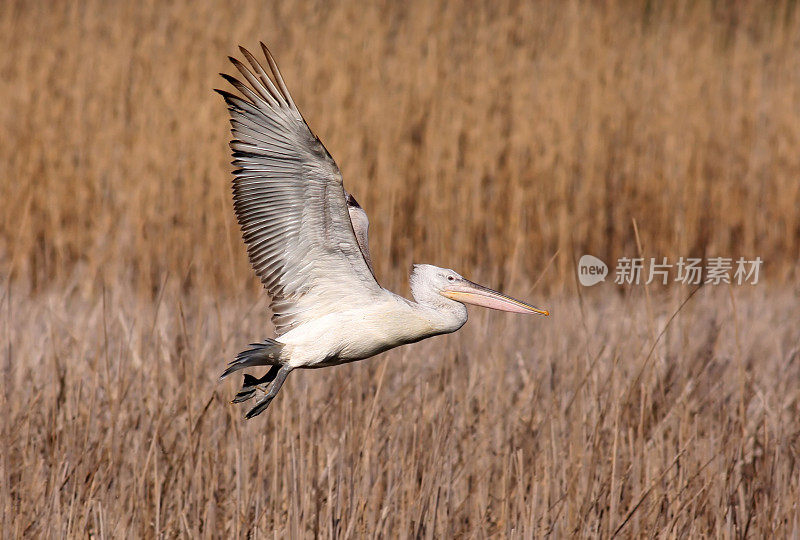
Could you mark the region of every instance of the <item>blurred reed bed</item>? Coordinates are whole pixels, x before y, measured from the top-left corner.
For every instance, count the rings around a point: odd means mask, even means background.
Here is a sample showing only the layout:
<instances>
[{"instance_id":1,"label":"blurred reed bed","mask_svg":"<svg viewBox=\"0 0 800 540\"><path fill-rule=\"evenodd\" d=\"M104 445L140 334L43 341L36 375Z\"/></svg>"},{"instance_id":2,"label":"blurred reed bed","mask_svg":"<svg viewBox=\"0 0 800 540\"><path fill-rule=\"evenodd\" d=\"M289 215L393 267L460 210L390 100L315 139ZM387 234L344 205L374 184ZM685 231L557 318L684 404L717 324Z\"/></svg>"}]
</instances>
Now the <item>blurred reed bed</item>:
<instances>
[{"instance_id":1,"label":"blurred reed bed","mask_svg":"<svg viewBox=\"0 0 800 540\"><path fill-rule=\"evenodd\" d=\"M4 104L0 116L0 272L31 280L33 289L78 276L86 288L116 282L151 295L168 276L221 293L258 285L251 275L231 211L225 106L210 89L224 85L216 72L232 70L225 59L240 43L254 49L260 39L271 45L300 108L342 168L347 186L372 216L373 249L379 278L402 289L411 261L456 267L466 274L491 273L498 285L538 280L548 260L559 253L541 284L548 291L571 286L573 257L587 251L608 260L637 254L632 222L636 219L646 254L654 256L762 256L767 279L778 284L796 281L800 240L800 15L794 3L630 2L497 2L490 6L463 2L335 3L179 2L6 2L0 13L0 98Z\"/></svg>"}]
</instances>

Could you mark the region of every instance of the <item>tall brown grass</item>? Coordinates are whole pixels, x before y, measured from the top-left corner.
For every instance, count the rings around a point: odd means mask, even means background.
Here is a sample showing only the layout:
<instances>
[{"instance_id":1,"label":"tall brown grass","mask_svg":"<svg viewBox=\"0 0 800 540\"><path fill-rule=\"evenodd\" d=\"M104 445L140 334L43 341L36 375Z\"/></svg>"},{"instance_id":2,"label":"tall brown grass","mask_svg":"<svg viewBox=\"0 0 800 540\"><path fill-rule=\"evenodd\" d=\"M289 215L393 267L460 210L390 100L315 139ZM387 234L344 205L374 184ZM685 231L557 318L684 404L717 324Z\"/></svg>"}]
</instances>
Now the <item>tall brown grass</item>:
<instances>
[{"instance_id":1,"label":"tall brown grass","mask_svg":"<svg viewBox=\"0 0 800 540\"><path fill-rule=\"evenodd\" d=\"M226 58L240 43L253 48L261 38L273 48L298 104L343 169L347 185L372 215L377 270L389 283L402 283L411 260L461 268L499 268L502 280L536 273L557 250L561 255L544 282L548 287L570 284L572 252L590 251L609 260L636 253L631 221L636 218L648 254L671 257L697 255L762 256L771 281L794 280L800 251L800 13L791 3L768 6L747 3L717 9L704 2L656 6L634 3L508 3L484 5L426 2L362 6L358 1L335 4L188 3L10 2L0 12L1 77L0 160L5 170L0 188L0 260L18 276L32 276L37 286L77 272L88 283L120 277L145 291L157 288L165 272L225 292L239 287L249 272L230 210L228 153L224 106L210 88L224 84L216 72L231 70Z\"/></svg>"},{"instance_id":2,"label":"tall brown grass","mask_svg":"<svg viewBox=\"0 0 800 540\"><path fill-rule=\"evenodd\" d=\"M24 302L15 290L5 293L0 304L6 317L1 331L11 344L4 354L0 455L0 526L8 536L201 537L396 536L400 537L511 536L659 536L791 537L800 530L798 455L800 448L800 358L796 325L797 298L748 292L730 298L724 289L703 288L673 322L654 349L642 298L597 297L550 299L555 319L542 322L479 311L459 334L422 342L355 365L293 373L268 412L254 421L243 421L243 410L229 404L237 382L216 383L223 362L249 340L263 335L263 305L165 292L157 303L143 302L118 288L94 298L54 292ZM656 310L651 321L661 329L677 306L678 296Z\"/></svg>"},{"instance_id":3,"label":"tall brown grass","mask_svg":"<svg viewBox=\"0 0 800 540\"><path fill-rule=\"evenodd\" d=\"M426 536L791 536L800 532L800 339L796 328L800 245L800 12L793 3L630 2L364 3L157 2L6 2L0 9L0 365L0 529L10 536ZM478 312L459 334L430 340L354 365L293 375L266 415L246 423L228 402L235 384L215 381L225 361L251 340L267 337L265 302L246 260L230 206L226 112L212 91L239 43L254 48L261 39L271 45L297 103L342 168L346 184L372 216L372 256L381 282L402 292L411 261L446 265L553 309L553 318L535 320ZM683 288L575 288L573 259L586 251L611 261L620 256L759 256L766 262L759 286L705 287L690 298Z\"/></svg>"}]
</instances>

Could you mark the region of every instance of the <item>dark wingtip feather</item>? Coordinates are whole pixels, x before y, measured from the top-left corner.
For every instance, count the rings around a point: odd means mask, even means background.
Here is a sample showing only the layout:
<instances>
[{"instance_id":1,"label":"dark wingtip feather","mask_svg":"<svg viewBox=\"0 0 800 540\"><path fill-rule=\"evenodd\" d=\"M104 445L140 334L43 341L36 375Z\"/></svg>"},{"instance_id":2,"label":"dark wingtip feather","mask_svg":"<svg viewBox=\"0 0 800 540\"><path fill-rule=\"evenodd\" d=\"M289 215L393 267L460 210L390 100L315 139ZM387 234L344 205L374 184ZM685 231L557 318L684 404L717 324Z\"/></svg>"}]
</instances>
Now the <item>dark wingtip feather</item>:
<instances>
[{"instance_id":1,"label":"dark wingtip feather","mask_svg":"<svg viewBox=\"0 0 800 540\"><path fill-rule=\"evenodd\" d=\"M232 76L228 74L224 73L220 73L220 77L221 76L228 82L235 87L242 84L239 80Z\"/></svg>"},{"instance_id":2,"label":"dark wingtip feather","mask_svg":"<svg viewBox=\"0 0 800 540\"><path fill-rule=\"evenodd\" d=\"M236 102L243 100L239 97L226 90L215 88L214 91L222 96L230 107L235 109L240 107Z\"/></svg>"}]
</instances>

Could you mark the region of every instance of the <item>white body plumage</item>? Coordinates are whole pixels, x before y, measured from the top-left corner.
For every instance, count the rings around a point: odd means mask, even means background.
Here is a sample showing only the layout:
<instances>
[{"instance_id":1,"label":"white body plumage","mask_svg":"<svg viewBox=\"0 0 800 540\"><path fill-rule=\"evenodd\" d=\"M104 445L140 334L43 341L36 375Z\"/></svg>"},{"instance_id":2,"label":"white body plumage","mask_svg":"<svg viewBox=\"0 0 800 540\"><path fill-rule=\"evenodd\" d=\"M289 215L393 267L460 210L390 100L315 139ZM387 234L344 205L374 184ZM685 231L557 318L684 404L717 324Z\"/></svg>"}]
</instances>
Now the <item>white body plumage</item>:
<instances>
[{"instance_id":1,"label":"white body plumage","mask_svg":"<svg viewBox=\"0 0 800 540\"><path fill-rule=\"evenodd\" d=\"M397 346L414 342L437 335L457 331L467 320L467 309L462 303L439 296L442 300L438 305L422 300L415 303L385 290L381 300L371 304L348 308L328 314L303 324L278 337L276 341L286 345L287 362L292 368L305 367L325 367L367 358ZM418 265L412 275L417 276L419 286L432 280L421 281L418 275L427 272L453 272L426 265Z\"/></svg>"}]
</instances>

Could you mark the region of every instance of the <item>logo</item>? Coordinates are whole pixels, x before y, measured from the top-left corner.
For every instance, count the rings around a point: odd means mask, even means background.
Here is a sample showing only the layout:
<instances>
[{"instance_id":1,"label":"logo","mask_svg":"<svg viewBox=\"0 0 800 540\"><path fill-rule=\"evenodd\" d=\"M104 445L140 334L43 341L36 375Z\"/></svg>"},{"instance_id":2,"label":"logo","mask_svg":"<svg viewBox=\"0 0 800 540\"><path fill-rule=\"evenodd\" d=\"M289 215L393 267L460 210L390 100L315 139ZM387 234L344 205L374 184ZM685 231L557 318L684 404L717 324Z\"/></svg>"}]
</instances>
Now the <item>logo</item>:
<instances>
[{"instance_id":1,"label":"logo","mask_svg":"<svg viewBox=\"0 0 800 540\"><path fill-rule=\"evenodd\" d=\"M596 257L586 254L581 257L578 264L578 274L579 282L584 286L592 286L604 280L608 273L608 267L603 261Z\"/></svg>"},{"instance_id":2,"label":"logo","mask_svg":"<svg viewBox=\"0 0 800 540\"><path fill-rule=\"evenodd\" d=\"M671 281L687 285L718 285L722 284L737 285L751 284L756 285L759 281L759 274L764 261L758 256L754 259L726 257L710 257L705 259L688 257L681 257L673 264L665 257L648 259L642 257L632 258L622 256L616 262L614 283L618 285L648 285L654 281L658 281L663 285L668 285ZM608 266L598 258L587 254L580 258L578 266L578 277L581 284L588 287L605 280L608 273ZM673 280L672 273L676 274Z\"/></svg>"}]
</instances>

